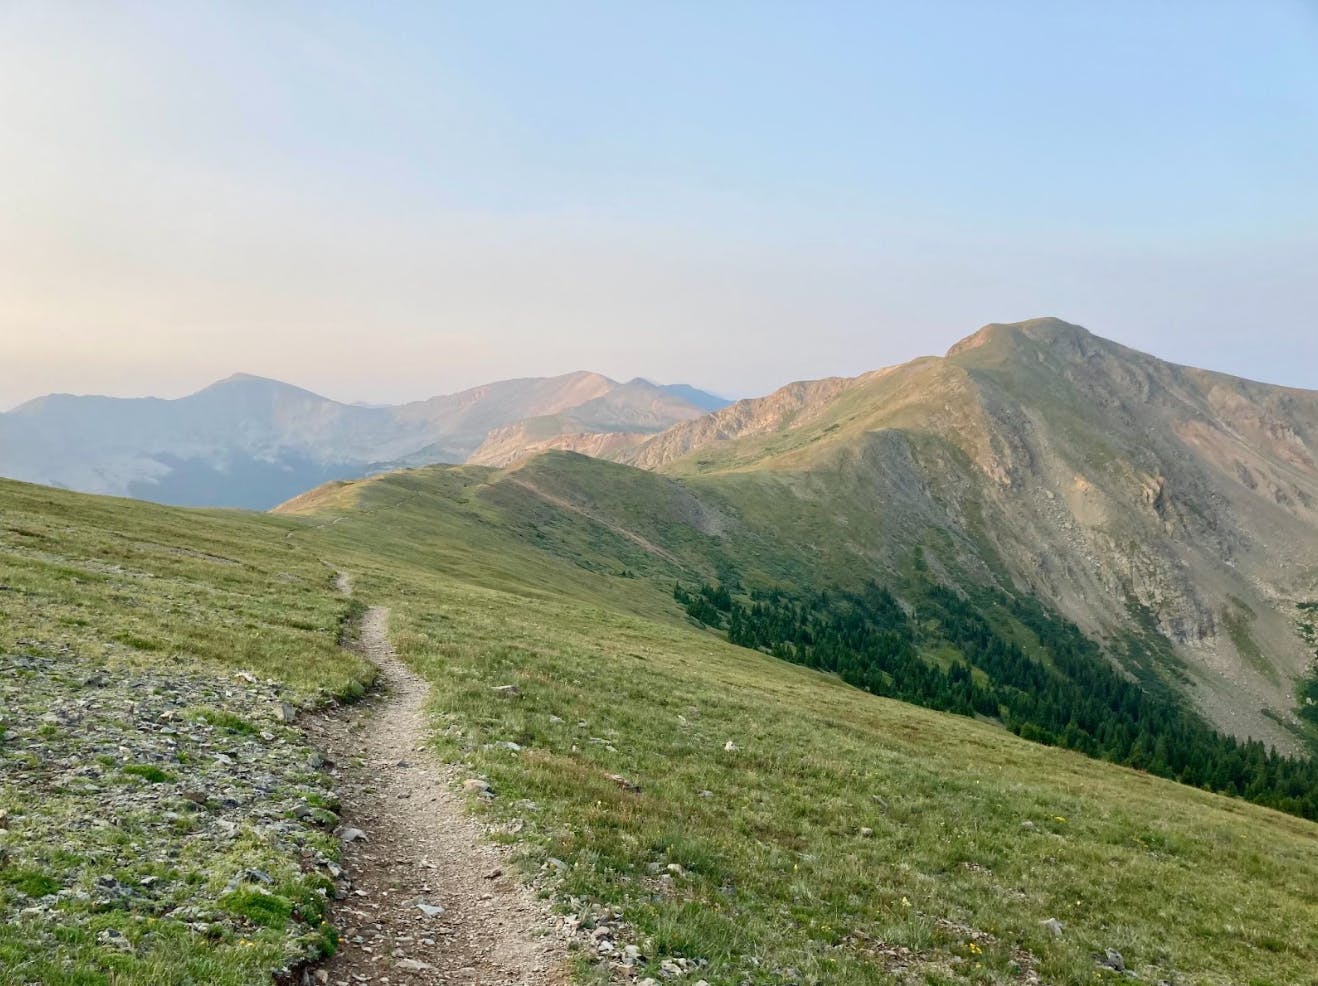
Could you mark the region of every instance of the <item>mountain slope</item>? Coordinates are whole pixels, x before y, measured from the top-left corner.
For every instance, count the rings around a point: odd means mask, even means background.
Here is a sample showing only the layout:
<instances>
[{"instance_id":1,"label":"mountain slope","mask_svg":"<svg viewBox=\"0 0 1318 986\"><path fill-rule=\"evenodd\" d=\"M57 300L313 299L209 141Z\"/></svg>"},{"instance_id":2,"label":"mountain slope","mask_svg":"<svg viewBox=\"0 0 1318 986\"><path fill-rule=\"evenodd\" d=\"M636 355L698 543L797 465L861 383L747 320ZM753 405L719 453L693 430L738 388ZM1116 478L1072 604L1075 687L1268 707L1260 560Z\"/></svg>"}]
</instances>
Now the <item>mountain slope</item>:
<instances>
[{"instance_id":1,"label":"mountain slope","mask_svg":"<svg viewBox=\"0 0 1318 986\"><path fill-rule=\"evenodd\" d=\"M491 429L482 444L465 460L474 464L505 466L530 454L551 449L562 449L597 455L609 455L631 446L664 429L674 422L698 417L705 405L722 403L689 387L662 387L638 379L613 387L600 395L557 413L544 413Z\"/></svg>"},{"instance_id":2,"label":"mountain slope","mask_svg":"<svg viewBox=\"0 0 1318 986\"><path fill-rule=\"evenodd\" d=\"M499 793L483 807L568 883L566 892L621 909L631 927L613 935L655 959L674 952L710 963L698 973L712 983L783 980L839 984L911 981L1083 983L1095 978L1094 956L1114 947L1147 981L1285 982L1310 958L1308 936L1270 932L1276 952L1236 922L1255 911L1220 894L1236 877L1228 834L1197 822L1186 798L1218 799L1110 766L1024 743L996 725L883 700L696 629L672 605L671 580L702 572L784 579L797 552L753 525L739 503L706 485L555 452L507 469L432 467L326 488L280 512L306 516L326 558L365 574L363 590L394 605L401 653L435 682L446 754L472 765ZM1297 874L1272 900L1307 915L1313 896ZM1212 950L1196 944L1222 911L1237 906L1231 934L1215 933ZM1254 830L1248 846L1293 845ZM522 693L510 702L494 689L511 684ZM1051 917L1064 927L1055 937L1042 924Z\"/></svg>"},{"instance_id":3,"label":"mountain slope","mask_svg":"<svg viewBox=\"0 0 1318 986\"><path fill-rule=\"evenodd\" d=\"M664 976L682 967L714 986L783 982L867 986L893 981L1078 986L1111 976L1112 952L1144 982L1311 984L1318 957L1311 927L1318 879L1314 823L1018 738L997 724L876 697L823 674L729 642L689 621L672 599L672 577L819 578L818 560L795 543L828 509L771 532L754 523L767 507L718 487L556 452L504 469L440 465L322 487L272 516L169 508L0 481L0 671L16 676L0 709L0 809L6 813L0 888L0 981L255 984L334 938L319 922L337 842L301 798L336 809L324 771L310 767L301 722L284 722L277 697L352 692L367 669L333 644L353 609L334 588L334 571L350 572L359 604L391 608L390 637L400 656L433 683L428 724L435 750L494 794L470 800L497 839L515 844L528 877L565 912L606 929L586 939L576 982ZM806 502L787 480L762 487L791 517ZM361 898L350 896L333 921L358 928ZM272 757L294 769L289 777L263 768Z\"/></svg>"},{"instance_id":4,"label":"mountain slope","mask_svg":"<svg viewBox=\"0 0 1318 986\"><path fill-rule=\"evenodd\" d=\"M618 383L598 374L582 372L556 377L502 381L454 394L395 407L348 406L276 381L238 374L179 400L121 399L56 395L31 401L0 417L0 472L9 477L92 492L130 495L172 503L267 508L329 479L352 477L400 465L464 461L496 430L526 419L535 422L541 439L567 433L653 432L704 412L701 406L645 382ZM514 458L531 439L504 432L500 454Z\"/></svg>"},{"instance_id":5,"label":"mountain slope","mask_svg":"<svg viewBox=\"0 0 1318 986\"><path fill-rule=\"evenodd\" d=\"M928 358L856 378L795 384L759 401L743 401L619 453L620 460L687 479L696 490L740 491L744 514L784 509L755 492L772 487L814 529L833 570L899 566L917 546L958 577L1034 593L1110 645L1110 652L1136 674L1155 673L1182 687L1221 728L1295 749L1295 685L1311 657L1295 631L1297 603L1318 596L1318 393L1261 384L1166 363L1057 320L1041 319L1015 325L989 325L939 358Z\"/></svg>"}]
</instances>

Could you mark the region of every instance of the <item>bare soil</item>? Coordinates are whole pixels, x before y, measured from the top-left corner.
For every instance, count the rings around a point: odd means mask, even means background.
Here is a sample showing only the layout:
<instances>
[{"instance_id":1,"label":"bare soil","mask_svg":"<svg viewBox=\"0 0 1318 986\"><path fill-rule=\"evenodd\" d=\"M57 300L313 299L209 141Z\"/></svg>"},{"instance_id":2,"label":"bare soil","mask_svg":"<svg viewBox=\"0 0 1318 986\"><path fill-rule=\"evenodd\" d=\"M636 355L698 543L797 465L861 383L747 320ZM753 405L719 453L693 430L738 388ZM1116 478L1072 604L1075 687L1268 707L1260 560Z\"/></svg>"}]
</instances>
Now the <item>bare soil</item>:
<instances>
[{"instance_id":1,"label":"bare soil","mask_svg":"<svg viewBox=\"0 0 1318 986\"><path fill-rule=\"evenodd\" d=\"M450 986L559 986L568 982L564 933L542 900L511 874L501 849L487 841L482 826L465 809L463 796L455 791L456 772L428 751L425 706L429 686L400 662L386 638L387 610L376 608L367 611L361 627L361 648L381 670L380 684L371 698L306 725L332 767L343 808L344 865L349 891L333 910L341 936L338 952L308 978L321 983L423 983ZM349 590L347 579L339 579L340 590Z\"/></svg>"}]
</instances>

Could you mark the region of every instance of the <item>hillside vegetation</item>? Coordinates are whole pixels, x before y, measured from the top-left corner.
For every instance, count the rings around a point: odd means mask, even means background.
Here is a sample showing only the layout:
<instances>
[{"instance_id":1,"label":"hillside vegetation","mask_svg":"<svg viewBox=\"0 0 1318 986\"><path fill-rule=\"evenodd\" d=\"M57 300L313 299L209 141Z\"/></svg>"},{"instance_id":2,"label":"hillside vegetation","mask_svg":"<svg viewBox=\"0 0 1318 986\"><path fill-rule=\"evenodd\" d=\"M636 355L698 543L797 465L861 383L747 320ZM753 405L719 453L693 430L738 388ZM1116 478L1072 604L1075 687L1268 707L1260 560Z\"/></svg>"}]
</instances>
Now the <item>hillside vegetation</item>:
<instances>
[{"instance_id":1,"label":"hillside vegetation","mask_svg":"<svg viewBox=\"0 0 1318 986\"><path fill-rule=\"evenodd\" d=\"M372 669L341 646L363 605L386 607L397 653L432 683L433 749L491 790L471 803L571 923L612 928L577 951L580 983L674 975L710 986L1117 983L1318 985L1318 825L1299 817L1314 798L1310 765L1212 732L1276 736L1303 750L1308 709L1313 589L1308 395L1196 374L1050 323L991 328L949 356L859 378L791 387L762 405L742 403L635 447L646 469L554 451L506 466L434 466L319 487L264 515L179 510L0 482L0 982L253 984L335 946L325 907L334 885L336 800L289 707L354 697L372 681ZM1252 437L1251 487L1221 459L1226 432ZM1286 808L1290 815L1133 769L1142 767ZM1136 449L1130 431L1146 411L1150 433ZM336 589L336 572L352 576L353 602Z\"/></svg>"},{"instance_id":2,"label":"hillside vegetation","mask_svg":"<svg viewBox=\"0 0 1318 986\"><path fill-rule=\"evenodd\" d=\"M337 841L328 835L333 797L303 735L288 722L284 709L362 693L374 670L337 644L351 608L330 589L333 572L288 533L295 525L274 518L184 511L0 481L0 983L231 984L268 982L272 971L332 947L332 930L323 923Z\"/></svg>"},{"instance_id":3,"label":"hillside vegetation","mask_svg":"<svg viewBox=\"0 0 1318 986\"><path fill-rule=\"evenodd\" d=\"M434 683L437 749L490 781L496 796L481 807L525 853L527 868L558 874L563 904L585 914L620 908L651 974L676 955L708 962L698 973L711 983L1094 982L1109 948L1145 982L1305 984L1314 980L1318 826L1292 817L1019 739L998 726L867 695L838 680L726 642L688 623L660 581L693 546L651 544L644 523L631 529L595 512L619 485L652 524L688 505L668 480L568 455L505 473L470 468L421 470L323 491L298 505L324 525L309 533L337 563L356 573L361 594L392 606L392 638L403 656ZM537 512L558 498L540 468L591 471L594 500ZM494 690L510 683L522 693L512 700ZM585 980L603 975L587 963Z\"/></svg>"},{"instance_id":4,"label":"hillside vegetation","mask_svg":"<svg viewBox=\"0 0 1318 986\"><path fill-rule=\"evenodd\" d=\"M1017 323L988 325L947 352L859 377L799 383L680 425L618 455L619 460L685 480L696 495L728 499L738 522L819 560L819 584L857 588L855 573L899 571L920 546L936 571L959 584L1030 593L1077 624L1133 675L1156 673L1224 731L1293 752L1304 747L1305 729L1295 713L1295 692L1312 656L1296 632L1297 604L1318 596L1318 392L1268 385L1171 364L1053 318Z\"/></svg>"}]
</instances>

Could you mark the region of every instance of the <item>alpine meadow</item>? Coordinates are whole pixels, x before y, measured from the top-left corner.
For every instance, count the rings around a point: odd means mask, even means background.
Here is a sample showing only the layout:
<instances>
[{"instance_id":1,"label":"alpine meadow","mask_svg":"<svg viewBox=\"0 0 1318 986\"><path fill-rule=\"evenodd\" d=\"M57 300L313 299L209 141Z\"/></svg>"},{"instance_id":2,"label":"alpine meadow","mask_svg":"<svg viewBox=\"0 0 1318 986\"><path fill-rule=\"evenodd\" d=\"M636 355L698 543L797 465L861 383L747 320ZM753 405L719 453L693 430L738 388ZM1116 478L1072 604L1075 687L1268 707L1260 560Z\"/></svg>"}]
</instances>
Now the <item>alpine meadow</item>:
<instances>
[{"instance_id":1,"label":"alpine meadow","mask_svg":"<svg viewBox=\"0 0 1318 986\"><path fill-rule=\"evenodd\" d=\"M699 442L678 431L654 442L685 453L649 470L551 450L506 467L432 466L320 487L265 515L185 510L9 483L4 488L5 803L4 965L7 982L257 982L279 968L292 975L361 935L344 880L342 804L302 725L328 703L353 702L375 678L352 638L366 606L386 608L392 647L431 686L423 748L455 771L490 839L505 846L511 875L540 894L565 982L686 976L709 983L1086 982L1123 972L1154 983L1314 982L1315 784L1304 666L1241 645L1228 614L1248 609L1259 637L1287 619L1300 649L1313 585L1287 584L1259 561L1251 585L1157 576L1160 557L1246 543L1251 524L1305 522L1315 476L1251 443L1252 488L1212 456L1156 459L1157 441L1119 459L1121 434L1086 408L1008 437L993 421L1030 415L1002 381L1045 360L1070 361L1073 407L1101 372L1118 374L1169 420L1196 419L1204 437L1233 427L1173 369L1058 322L986 329L1006 351L967 369L955 355L852 381L823 382L715 412ZM1085 608L1034 588L1015 563L1021 500L1060 514L1068 499L1039 495L1048 475L1081 467L1070 450L1104 440L1111 459L1086 451L1087 492L1060 527L1073 538L1033 542L1056 567L1080 544L1121 545L1119 526L1145 525L1138 585L1122 557L1111 593ZM1211 387L1254 398L1234 420L1254 421L1283 398L1290 409L1318 408L1318 397L1210 377ZM1176 632L1180 612L1222 612L1218 661ZM1225 716L1218 674L1243 694L1256 676L1290 699ZM1271 722L1289 745L1266 744L1231 722ZM1314 419L1293 415L1292 433L1307 441ZM1219 540L1205 544L1190 525L1211 523ZM1289 499L1271 492L1282 474L1293 483ZM1238 492L1195 502L1231 481Z\"/></svg>"},{"instance_id":2,"label":"alpine meadow","mask_svg":"<svg viewBox=\"0 0 1318 986\"><path fill-rule=\"evenodd\" d=\"M1306 2L1175 4L824 0L815 4L567 0L287 3L0 1L0 986L1318 986L1318 16Z\"/></svg>"}]
</instances>

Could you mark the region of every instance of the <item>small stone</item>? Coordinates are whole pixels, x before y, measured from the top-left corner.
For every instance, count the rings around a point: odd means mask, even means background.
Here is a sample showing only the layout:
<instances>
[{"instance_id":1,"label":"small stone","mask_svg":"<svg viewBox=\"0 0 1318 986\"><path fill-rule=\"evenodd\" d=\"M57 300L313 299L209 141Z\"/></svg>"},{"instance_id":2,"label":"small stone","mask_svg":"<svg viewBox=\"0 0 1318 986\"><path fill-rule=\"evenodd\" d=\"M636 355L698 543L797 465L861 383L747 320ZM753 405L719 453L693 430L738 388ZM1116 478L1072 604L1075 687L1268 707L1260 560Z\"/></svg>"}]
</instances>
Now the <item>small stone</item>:
<instances>
[{"instance_id":1,"label":"small stone","mask_svg":"<svg viewBox=\"0 0 1318 986\"><path fill-rule=\"evenodd\" d=\"M293 705L286 703L280 703L279 710L279 716L282 721L288 723L294 722L297 716L297 709Z\"/></svg>"},{"instance_id":2,"label":"small stone","mask_svg":"<svg viewBox=\"0 0 1318 986\"><path fill-rule=\"evenodd\" d=\"M492 791L491 786L486 780L478 778L471 778L463 782L463 789L469 793L482 794Z\"/></svg>"},{"instance_id":3,"label":"small stone","mask_svg":"<svg viewBox=\"0 0 1318 986\"><path fill-rule=\"evenodd\" d=\"M427 917L433 918L443 914L445 909L442 905L433 905L419 901L415 906Z\"/></svg>"},{"instance_id":4,"label":"small stone","mask_svg":"<svg viewBox=\"0 0 1318 986\"><path fill-rule=\"evenodd\" d=\"M625 790L636 792L640 792L641 788L639 784L631 781L619 774L610 774L606 777Z\"/></svg>"},{"instance_id":5,"label":"small stone","mask_svg":"<svg viewBox=\"0 0 1318 986\"><path fill-rule=\"evenodd\" d=\"M397 962L396 966L399 970L418 972L430 971L434 968L425 962L414 959L402 959Z\"/></svg>"},{"instance_id":6,"label":"small stone","mask_svg":"<svg viewBox=\"0 0 1318 986\"><path fill-rule=\"evenodd\" d=\"M503 872L501 868L495 868L485 873L483 878L486 880L494 880L501 876Z\"/></svg>"},{"instance_id":7,"label":"small stone","mask_svg":"<svg viewBox=\"0 0 1318 986\"><path fill-rule=\"evenodd\" d=\"M114 929L106 929L97 934L97 939L98 943L110 946L126 952L133 952L134 948L131 942L120 932Z\"/></svg>"},{"instance_id":8,"label":"small stone","mask_svg":"<svg viewBox=\"0 0 1318 986\"><path fill-rule=\"evenodd\" d=\"M1100 967L1104 967L1120 973L1126 971L1124 959L1120 952L1114 949L1105 949L1103 956L1097 959L1097 963Z\"/></svg>"}]
</instances>

